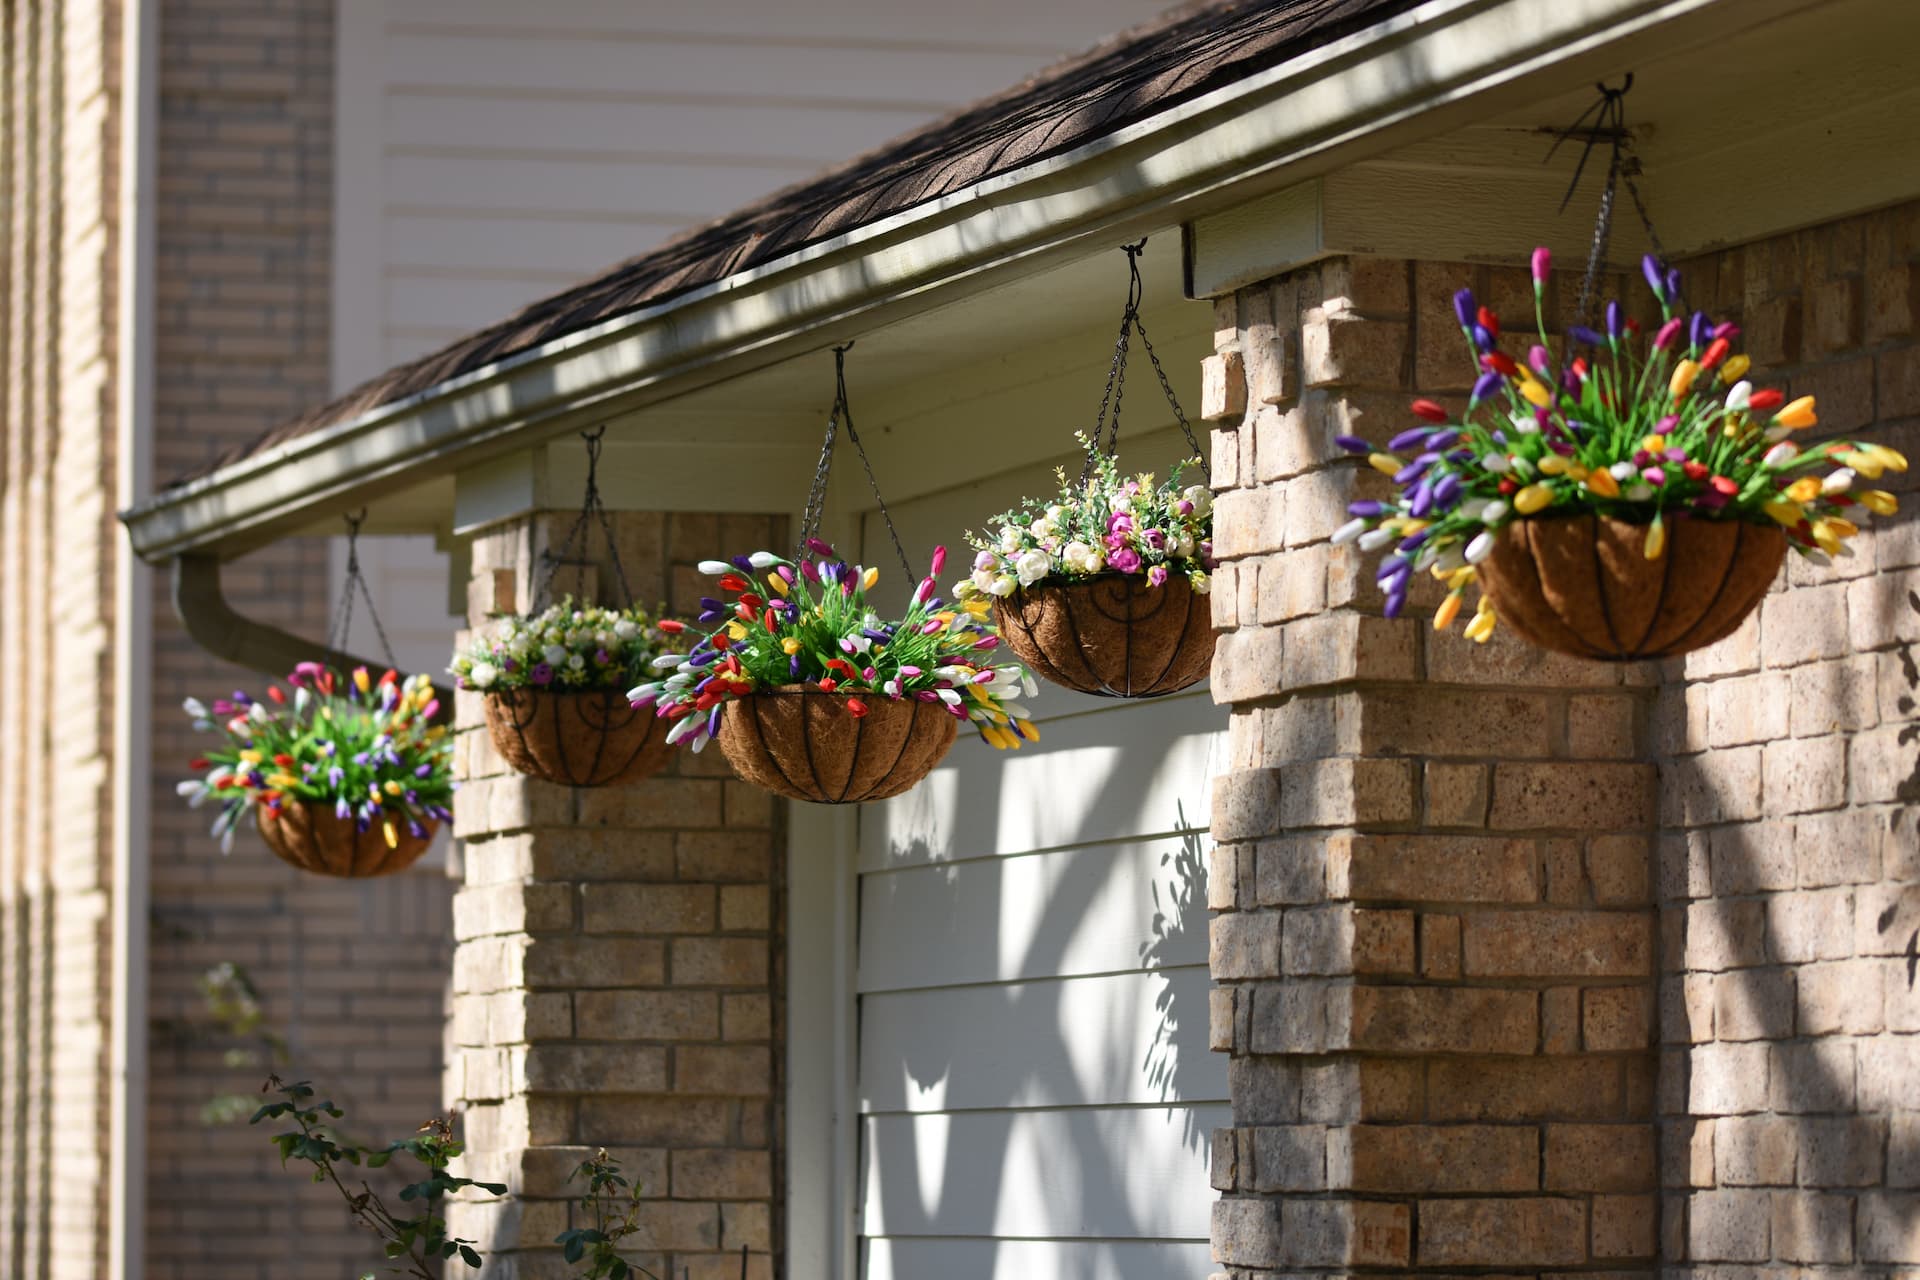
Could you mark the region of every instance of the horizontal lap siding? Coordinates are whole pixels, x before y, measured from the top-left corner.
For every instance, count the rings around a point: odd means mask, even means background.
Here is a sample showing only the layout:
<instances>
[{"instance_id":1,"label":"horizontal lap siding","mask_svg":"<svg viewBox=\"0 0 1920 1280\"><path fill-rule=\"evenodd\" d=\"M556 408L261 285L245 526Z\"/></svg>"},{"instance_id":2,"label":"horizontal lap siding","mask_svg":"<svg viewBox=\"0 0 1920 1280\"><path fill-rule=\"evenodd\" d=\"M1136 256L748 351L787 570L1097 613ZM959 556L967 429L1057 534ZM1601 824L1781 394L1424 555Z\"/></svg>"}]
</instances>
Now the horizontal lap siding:
<instances>
[{"instance_id":1,"label":"horizontal lap siding","mask_svg":"<svg viewBox=\"0 0 1920 1280\"><path fill-rule=\"evenodd\" d=\"M1204 849L1209 779L1225 749L1225 719L1204 690L1139 704L1092 698L1046 686L1030 702L1043 739L1016 752L996 752L966 733L931 779L902 798L863 809L860 823L859 1056L862 1263L865 1280L1072 1276L1096 1280L1202 1277L1209 1270L1207 1132L1227 1122L1225 1066L1208 1051ZM1049 468L1036 467L985 485L923 499L893 513L914 558L1039 484ZM868 530L868 560L893 563L884 531ZM1151 444L1128 462L1161 462Z\"/></svg>"},{"instance_id":2,"label":"horizontal lap siding","mask_svg":"<svg viewBox=\"0 0 1920 1280\"><path fill-rule=\"evenodd\" d=\"M1149 0L1085 0L1039 7L1008 0L961 6L846 0L793 4L740 0L691 6L634 5L615 0L558 0L535 7L492 0L378 0L377 47L349 51L377 69L366 84L379 98L377 144L343 154L343 173L380 206L377 227L361 250L378 258L379 342L369 345L356 377L421 354L712 219L1016 82L1048 63L1161 9Z\"/></svg>"}]
</instances>

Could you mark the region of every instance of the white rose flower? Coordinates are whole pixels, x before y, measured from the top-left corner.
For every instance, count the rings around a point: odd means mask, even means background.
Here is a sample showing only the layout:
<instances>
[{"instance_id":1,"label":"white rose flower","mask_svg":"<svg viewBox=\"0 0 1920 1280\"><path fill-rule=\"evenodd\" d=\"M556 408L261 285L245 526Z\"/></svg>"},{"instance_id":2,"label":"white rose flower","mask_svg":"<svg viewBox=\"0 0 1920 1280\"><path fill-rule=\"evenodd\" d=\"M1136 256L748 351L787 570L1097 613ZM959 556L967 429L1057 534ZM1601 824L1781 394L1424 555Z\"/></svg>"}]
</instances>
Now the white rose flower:
<instances>
[{"instance_id":1,"label":"white rose flower","mask_svg":"<svg viewBox=\"0 0 1920 1280\"><path fill-rule=\"evenodd\" d=\"M1189 580L1192 591L1196 594L1201 595L1209 594L1211 582L1209 575L1203 571L1195 571L1189 575Z\"/></svg>"},{"instance_id":2,"label":"white rose flower","mask_svg":"<svg viewBox=\"0 0 1920 1280\"><path fill-rule=\"evenodd\" d=\"M1036 549L1026 552L1018 557L1014 565L1020 586L1031 586L1043 579L1052 571L1052 559L1045 551Z\"/></svg>"},{"instance_id":3,"label":"white rose flower","mask_svg":"<svg viewBox=\"0 0 1920 1280\"><path fill-rule=\"evenodd\" d=\"M559 667L565 664L568 656L566 649L558 644L551 644L544 648L542 655L545 662L552 667Z\"/></svg>"},{"instance_id":4,"label":"white rose flower","mask_svg":"<svg viewBox=\"0 0 1920 1280\"><path fill-rule=\"evenodd\" d=\"M1031 527L1031 533L1036 540L1043 541L1053 536L1058 530L1056 523L1050 519L1043 517L1034 521Z\"/></svg>"},{"instance_id":5,"label":"white rose flower","mask_svg":"<svg viewBox=\"0 0 1920 1280\"><path fill-rule=\"evenodd\" d=\"M1068 543L1062 554L1062 559L1069 568L1077 573L1090 574L1097 573L1103 567L1104 557L1100 549L1083 542L1076 540Z\"/></svg>"},{"instance_id":6,"label":"white rose flower","mask_svg":"<svg viewBox=\"0 0 1920 1280\"><path fill-rule=\"evenodd\" d=\"M1169 550L1174 558L1190 558L1194 555L1196 548L1196 541L1190 536L1182 533L1170 540Z\"/></svg>"},{"instance_id":7,"label":"white rose flower","mask_svg":"<svg viewBox=\"0 0 1920 1280\"><path fill-rule=\"evenodd\" d=\"M971 574L970 581L972 586L977 590L983 592L990 592L994 579L994 575L991 570L983 569L977 569Z\"/></svg>"},{"instance_id":8,"label":"white rose flower","mask_svg":"<svg viewBox=\"0 0 1920 1280\"><path fill-rule=\"evenodd\" d=\"M614 624L613 633L619 640L628 640L634 638L638 633L639 629L636 623L628 619L620 619Z\"/></svg>"},{"instance_id":9,"label":"white rose flower","mask_svg":"<svg viewBox=\"0 0 1920 1280\"><path fill-rule=\"evenodd\" d=\"M577 653L569 656L567 660L567 664L569 668L577 671L583 668L585 664L585 660L583 656Z\"/></svg>"},{"instance_id":10,"label":"white rose flower","mask_svg":"<svg viewBox=\"0 0 1920 1280\"><path fill-rule=\"evenodd\" d=\"M468 674L468 678L475 688L486 689L493 685L499 674L498 669L491 663L484 661L475 661Z\"/></svg>"},{"instance_id":11,"label":"white rose flower","mask_svg":"<svg viewBox=\"0 0 1920 1280\"><path fill-rule=\"evenodd\" d=\"M1019 531L1016 526L1009 525L1002 528L999 543L1000 550L1005 553L1013 553L1019 549L1020 541Z\"/></svg>"},{"instance_id":12,"label":"white rose flower","mask_svg":"<svg viewBox=\"0 0 1920 1280\"><path fill-rule=\"evenodd\" d=\"M1010 596L1017 589L1018 583L1012 575L1001 575L993 579L990 585L986 588L989 594L1000 597Z\"/></svg>"},{"instance_id":13,"label":"white rose flower","mask_svg":"<svg viewBox=\"0 0 1920 1280\"><path fill-rule=\"evenodd\" d=\"M1183 491L1182 497L1193 505L1195 517L1204 517L1212 511L1213 496L1209 487L1202 485L1193 485Z\"/></svg>"},{"instance_id":14,"label":"white rose flower","mask_svg":"<svg viewBox=\"0 0 1920 1280\"><path fill-rule=\"evenodd\" d=\"M1126 513L1131 511L1131 496L1124 493L1116 493L1111 500L1111 510L1116 513Z\"/></svg>"}]
</instances>

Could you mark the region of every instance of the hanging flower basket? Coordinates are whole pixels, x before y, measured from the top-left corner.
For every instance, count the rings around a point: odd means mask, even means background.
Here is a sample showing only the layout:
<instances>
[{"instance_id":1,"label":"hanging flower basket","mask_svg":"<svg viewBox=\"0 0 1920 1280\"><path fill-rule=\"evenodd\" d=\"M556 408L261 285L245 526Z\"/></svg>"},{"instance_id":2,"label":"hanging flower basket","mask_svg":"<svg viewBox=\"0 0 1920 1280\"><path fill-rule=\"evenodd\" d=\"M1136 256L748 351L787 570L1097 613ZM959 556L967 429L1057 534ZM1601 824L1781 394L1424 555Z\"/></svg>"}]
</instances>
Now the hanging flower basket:
<instances>
[{"instance_id":1,"label":"hanging flower basket","mask_svg":"<svg viewBox=\"0 0 1920 1280\"><path fill-rule=\"evenodd\" d=\"M1598 660L1629 661L1664 658L1715 643L1731 634L1766 594L1785 555L1788 541L1780 527L1679 517L1666 523L1666 552L1651 561L1644 553L1650 527L1593 514L1516 521L1500 532L1491 555L1478 565L1478 580L1499 618L1526 641L1557 652Z\"/></svg>"},{"instance_id":2,"label":"hanging flower basket","mask_svg":"<svg viewBox=\"0 0 1920 1280\"><path fill-rule=\"evenodd\" d=\"M272 809L262 804L256 814L260 834L272 852L295 867L312 873L347 878L369 878L391 874L409 868L430 846L438 823L430 820L419 823L417 829L399 829L391 846L384 831L369 825L364 831L354 818L339 818L331 807L309 801L297 801Z\"/></svg>"},{"instance_id":3,"label":"hanging flower basket","mask_svg":"<svg viewBox=\"0 0 1920 1280\"><path fill-rule=\"evenodd\" d=\"M571 786L596 787L636 781L660 772L672 754L665 740L665 730L650 713L634 711L621 691L610 689L576 693L515 689L487 695L483 703L492 745L515 772Z\"/></svg>"},{"instance_id":4,"label":"hanging flower basket","mask_svg":"<svg viewBox=\"0 0 1920 1280\"><path fill-rule=\"evenodd\" d=\"M722 717L717 741L738 776L788 798L828 804L865 802L898 796L916 785L936 767L956 740L958 720L938 701L875 699L857 718L848 711L855 693L821 692L815 685L785 685L737 698Z\"/></svg>"},{"instance_id":5,"label":"hanging flower basket","mask_svg":"<svg viewBox=\"0 0 1920 1280\"><path fill-rule=\"evenodd\" d=\"M921 781L943 758L964 721L995 747L1014 748L1039 736L1016 697L1033 681L1017 664L992 665L999 644L984 602L952 607L932 595L945 550L935 550L932 573L919 583L902 618L885 622L866 602L879 571L839 561L830 545L809 537L806 554L797 564L767 552L701 564L730 600L710 599L699 621L716 626L684 656L665 655L654 664L673 673L628 692L635 708L651 707L670 728L667 740L699 750L714 737L739 775L783 796L821 803L856 803L899 795Z\"/></svg>"},{"instance_id":6,"label":"hanging flower basket","mask_svg":"<svg viewBox=\"0 0 1920 1280\"><path fill-rule=\"evenodd\" d=\"M1088 694L1126 698L1147 698L1180 691L1207 677L1215 645L1209 602L1184 576L1167 578L1157 586L1138 574L1103 573L1081 581L1042 582L994 602L995 618L1005 643L1037 674L1057 684Z\"/></svg>"},{"instance_id":7,"label":"hanging flower basket","mask_svg":"<svg viewBox=\"0 0 1920 1280\"><path fill-rule=\"evenodd\" d=\"M356 878L390 874L411 865L427 848L438 825L451 820L451 739L444 726L432 723L441 705L425 675L402 679L392 671L375 680L364 666L347 677L308 661L258 701L242 690L208 705L189 697L184 705L197 730L220 734L221 743L191 764L200 776L181 782L176 789L194 808L211 801L220 808L211 832L229 852L241 819L251 815L272 852L294 866L319 874Z\"/></svg>"},{"instance_id":8,"label":"hanging flower basket","mask_svg":"<svg viewBox=\"0 0 1920 1280\"><path fill-rule=\"evenodd\" d=\"M1212 494L1207 484L1183 485L1183 473L1192 465L1206 473L1199 446L1140 321L1142 241L1124 247L1129 267L1129 288L1109 376L1092 435L1075 433L1086 457L1077 481L1069 482L1064 468L1057 470L1059 495L1051 502L1030 499L993 519L992 536L968 536L977 553L971 575L954 587L960 601L991 600L1003 638L1038 675L1070 689L1100 696L1143 699L1178 692L1207 677L1215 645L1207 596L1212 566ZM1130 341L1137 334L1191 452L1160 484L1151 473L1123 476L1116 461L1120 413Z\"/></svg>"},{"instance_id":9,"label":"hanging flower basket","mask_svg":"<svg viewBox=\"0 0 1920 1280\"><path fill-rule=\"evenodd\" d=\"M1333 541L1389 552L1377 572L1389 617L1401 612L1414 574L1430 573L1448 587L1433 626L1450 627L1469 585L1480 587L1479 607L1465 634L1484 643L1501 617L1525 638L1553 650L1606 661L1672 657L1709 645L1736 630L1764 596L1788 547L1817 564L1848 555L1863 511L1886 516L1898 509L1894 496L1859 483L1908 466L1900 453L1876 444L1841 439L1803 449L1792 437L1817 422L1813 396L1794 399L1746 380L1750 360L1731 351L1738 327L1680 307L1680 276L1649 254L1642 266L1663 318L1650 336L1610 301L1602 331L1574 326L1558 356L1547 346L1543 298L1551 260L1543 247L1533 255L1536 334L1523 364L1500 348L1500 320L1463 289L1454 298L1456 317L1481 373L1461 415L1427 399L1412 403L1418 422L1378 451L1355 437L1337 441L1394 479L1391 499L1356 501Z\"/></svg>"},{"instance_id":10,"label":"hanging flower basket","mask_svg":"<svg viewBox=\"0 0 1920 1280\"><path fill-rule=\"evenodd\" d=\"M664 727L652 714L632 708L622 691L645 673L656 656L675 653L676 642L645 610L578 607L565 600L533 616L508 618L456 656L450 669L462 687L484 693L484 712L492 744L509 766L519 773L564 785L593 788L636 781L658 772L672 756Z\"/></svg>"}]
</instances>

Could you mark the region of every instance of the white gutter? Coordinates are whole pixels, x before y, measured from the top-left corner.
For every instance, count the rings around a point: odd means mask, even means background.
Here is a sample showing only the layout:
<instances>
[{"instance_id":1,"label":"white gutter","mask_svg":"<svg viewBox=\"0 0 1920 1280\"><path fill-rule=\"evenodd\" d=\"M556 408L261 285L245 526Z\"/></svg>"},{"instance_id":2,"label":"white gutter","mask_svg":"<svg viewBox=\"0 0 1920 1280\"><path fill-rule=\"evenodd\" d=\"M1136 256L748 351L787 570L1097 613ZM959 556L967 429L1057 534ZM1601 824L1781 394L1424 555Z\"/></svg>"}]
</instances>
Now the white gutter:
<instances>
[{"instance_id":1,"label":"white gutter","mask_svg":"<svg viewBox=\"0 0 1920 1280\"><path fill-rule=\"evenodd\" d=\"M1031 272L1228 205L1405 139L1438 131L1489 111L1487 99L1550 67L1556 90L1578 84L1654 43L1661 54L1713 40L1732 19L1748 27L1819 0L1432 0L1405 13L1083 145L663 302L601 323L233 464L123 514L141 556L157 561L198 549L228 558L336 512L416 483L427 470L452 471L562 433L586 418L657 402L874 327L976 294L1019 272Z\"/></svg>"},{"instance_id":2,"label":"white gutter","mask_svg":"<svg viewBox=\"0 0 1920 1280\"><path fill-rule=\"evenodd\" d=\"M109 1064L108 1276L115 1280L141 1280L146 1240L148 979L153 608L152 571L132 554L130 542L116 547L114 556L112 877L110 926L112 964ZM159 3L155 0L124 0L121 29L120 164L116 408L116 495L122 506L151 491L153 399L155 207Z\"/></svg>"}]
</instances>

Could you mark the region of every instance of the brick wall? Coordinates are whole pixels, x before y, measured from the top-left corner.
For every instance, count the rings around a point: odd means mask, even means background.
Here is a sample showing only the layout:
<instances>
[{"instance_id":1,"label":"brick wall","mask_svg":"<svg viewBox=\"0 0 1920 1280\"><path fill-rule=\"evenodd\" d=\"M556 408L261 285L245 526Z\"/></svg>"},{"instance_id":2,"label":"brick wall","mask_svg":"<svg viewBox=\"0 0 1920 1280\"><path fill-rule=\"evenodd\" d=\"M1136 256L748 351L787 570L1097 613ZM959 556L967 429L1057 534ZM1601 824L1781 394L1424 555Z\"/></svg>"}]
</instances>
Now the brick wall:
<instances>
[{"instance_id":1,"label":"brick wall","mask_svg":"<svg viewBox=\"0 0 1920 1280\"><path fill-rule=\"evenodd\" d=\"M783 849L773 797L732 777L718 751L679 754L663 775L623 787L577 790L508 773L487 738L479 696L462 693L458 701L459 832L464 839L465 884L455 900L454 1004L446 1088L466 1120L468 1175L509 1184L507 1200L463 1207L451 1218L457 1231L512 1259L518 1277L561 1275L554 1237L569 1226L570 1171L604 1145L644 1191L644 1229L630 1256L663 1277L736 1280L743 1244L751 1251L750 1279L771 1280L778 1267L784 1040ZM759 518L621 513L614 519L634 597L691 617L707 584L693 567L700 559L781 542L774 521ZM572 515L502 526L474 538L470 620L475 626L527 596L531 559ZM613 583L603 562L579 579L584 590Z\"/></svg>"},{"instance_id":2,"label":"brick wall","mask_svg":"<svg viewBox=\"0 0 1920 1280\"><path fill-rule=\"evenodd\" d=\"M260 988L267 1024L289 1036L293 1060L280 1074L313 1080L349 1109L353 1133L383 1140L406 1135L439 1110L451 888L436 865L361 885L304 876L276 861L249 830L225 858L206 834L205 815L175 803L172 786L202 743L178 710L182 696L260 685L261 676L215 662L180 631L162 579L155 589L152 1004L148 1273L155 1280L333 1280L379 1263L369 1236L351 1224L335 1192L283 1171L260 1129L205 1123L200 1110L213 1094L257 1090L265 1069L227 1065L228 1043L207 1033L197 981L212 964L240 963ZM161 9L155 474L164 481L326 398L329 388L333 9L325 0L162 0ZM304 635L323 638L333 591L324 541L291 541L228 566L225 583L236 608ZM353 640L363 652L375 644L364 628Z\"/></svg>"},{"instance_id":3,"label":"brick wall","mask_svg":"<svg viewBox=\"0 0 1920 1280\"><path fill-rule=\"evenodd\" d=\"M1215 1255L1233 1277L1358 1269L1614 1270L1649 1266L1655 1249L1655 1062L1651 1047L1655 934L1649 868L1658 786L1640 746L1656 672L1557 659L1502 636L1483 649L1412 620L1386 621L1360 554L1326 543L1350 500L1383 492L1383 478L1336 455L1335 434L1390 435L1402 426L1410 393L1458 399L1471 375L1448 300L1464 284L1515 317L1531 291L1525 272L1376 260L1334 260L1221 300L1206 412L1214 420L1218 647L1213 694L1231 709L1231 771L1215 780L1212 894L1213 1047L1229 1053L1234 1128L1215 1134Z\"/></svg>"},{"instance_id":4,"label":"brick wall","mask_svg":"<svg viewBox=\"0 0 1920 1280\"><path fill-rule=\"evenodd\" d=\"M1755 617L1730 640L1673 665L1660 692L1655 725L1663 775L1659 880L1664 935L1661 1014L1666 1257L1702 1265L1847 1266L1873 1270L1920 1261L1920 997L1910 967L1920 903L1920 559L1920 521L1910 477L1888 475L1879 486L1904 491L1909 510L1868 524L1855 557L1820 571L1793 560ZM1755 366L1791 391L1819 398L1822 431L1875 438L1920 459L1920 343L1915 340L1920 203L1710 255L1686 265L1691 294L1741 322Z\"/></svg>"},{"instance_id":5,"label":"brick wall","mask_svg":"<svg viewBox=\"0 0 1920 1280\"><path fill-rule=\"evenodd\" d=\"M4 13L5 111L4 315L0 317L0 389L4 394L0 478L0 634L14 677L0 705L0 1049L0 1275L81 1279L99 1274L105 1262L108 1096L111 702L113 405L118 117L118 6L109 0L20 0Z\"/></svg>"},{"instance_id":6,"label":"brick wall","mask_svg":"<svg viewBox=\"0 0 1920 1280\"><path fill-rule=\"evenodd\" d=\"M1884 1267L1920 1261L1920 1011L1912 967L1920 914L1920 518L1874 521L1854 557L1824 571L1792 560L1758 614L1729 641L1663 668L1598 666L1534 652L1503 637L1479 651L1414 619L1384 622L1359 554L1325 544L1350 498L1381 494L1381 478L1331 454L1333 434L1392 435L1410 392L1456 402L1467 384L1448 298L1469 284L1510 322L1530 311L1524 271L1442 264L1338 259L1224 299L1206 378L1219 496L1216 697L1232 709L1232 771L1216 780L1213 894L1214 1047L1232 1054L1234 1127L1215 1138L1216 1254L1232 1273L1350 1267L1599 1269ZM1906 206L1683 263L1692 300L1740 322L1760 373L1819 399L1824 431L1877 438L1920 458L1919 206ZM1571 289L1557 281L1552 302L1562 326Z\"/></svg>"}]
</instances>

